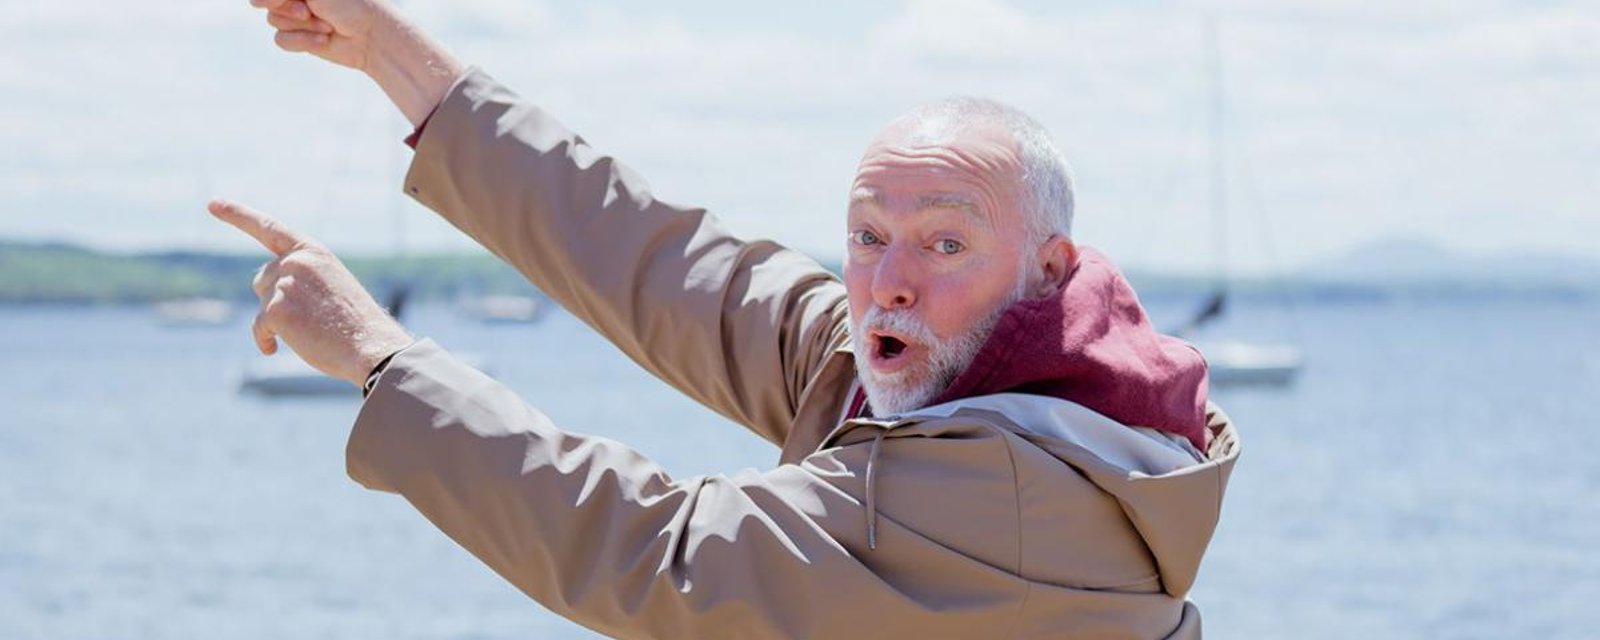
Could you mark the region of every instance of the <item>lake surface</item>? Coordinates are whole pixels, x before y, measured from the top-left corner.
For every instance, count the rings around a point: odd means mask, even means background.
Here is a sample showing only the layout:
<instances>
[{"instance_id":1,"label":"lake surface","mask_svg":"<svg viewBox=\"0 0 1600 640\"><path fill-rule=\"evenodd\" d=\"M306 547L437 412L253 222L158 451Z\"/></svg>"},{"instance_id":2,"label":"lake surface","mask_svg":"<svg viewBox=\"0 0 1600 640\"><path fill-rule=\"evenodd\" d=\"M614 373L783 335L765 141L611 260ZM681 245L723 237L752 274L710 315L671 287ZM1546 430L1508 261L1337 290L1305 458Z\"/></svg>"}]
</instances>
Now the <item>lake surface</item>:
<instances>
[{"instance_id":1,"label":"lake surface","mask_svg":"<svg viewBox=\"0 0 1600 640\"><path fill-rule=\"evenodd\" d=\"M396 496L366 491L345 477L343 449L359 400L269 401L236 393L239 372L255 359L246 317L222 329L163 329L143 309L0 309L0 638L587 638L593 635L543 610L454 545ZM1223 518L1194 592L1210 638L1593 638L1600 572L1600 302L1492 301L1308 305L1290 311L1239 304L1213 335L1289 338L1304 349L1310 365L1293 389L1215 392L1240 427L1245 449L1225 502ZM445 307L420 307L407 324L452 350L489 356L493 373L568 429L611 436L640 449L680 476L771 466L778 451L650 378L572 318L559 312L532 326L487 326L464 320ZM1171 324L1183 307L1157 304L1152 313Z\"/></svg>"}]
</instances>

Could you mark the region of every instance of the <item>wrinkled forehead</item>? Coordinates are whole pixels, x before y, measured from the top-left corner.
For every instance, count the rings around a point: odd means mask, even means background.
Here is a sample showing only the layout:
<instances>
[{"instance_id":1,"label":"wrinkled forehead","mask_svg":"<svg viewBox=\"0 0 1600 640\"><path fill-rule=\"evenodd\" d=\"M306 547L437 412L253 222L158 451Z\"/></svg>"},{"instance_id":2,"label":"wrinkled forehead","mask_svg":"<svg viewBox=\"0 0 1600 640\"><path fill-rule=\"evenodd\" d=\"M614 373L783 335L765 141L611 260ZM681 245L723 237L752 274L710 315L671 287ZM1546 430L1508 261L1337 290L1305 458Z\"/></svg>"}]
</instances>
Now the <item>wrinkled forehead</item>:
<instances>
[{"instance_id":1,"label":"wrinkled forehead","mask_svg":"<svg viewBox=\"0 0 1600 640\"><path fill-rule=\"evenodd\" d=\"M902 120L892 124L870 142L858 168L851 194L852 201L866 197L881 201L892 198L926 198L935 194L964 195L996 213L1014 208L1022 189L1023 173L1015 140L1009 132L997 125L956 125L952 123Z\"/></svg>"},{"instance_id":2,"label":"wrinkled forehead","mask_svg":"<svg viewBox=\"0 0 1600 640\"><path fill-rule=\"evenodd\" d=\"M948 150L990 164L989 169L1002 169L1006 164L1016 165L1019 157L1016 141L1008 130L996 123L964 123L945 116L919 119L902 118L893 122L873 138L863 159L863 165L877 152L898 150L909 151L923 151Z\"/></svg>"}]
</instances>

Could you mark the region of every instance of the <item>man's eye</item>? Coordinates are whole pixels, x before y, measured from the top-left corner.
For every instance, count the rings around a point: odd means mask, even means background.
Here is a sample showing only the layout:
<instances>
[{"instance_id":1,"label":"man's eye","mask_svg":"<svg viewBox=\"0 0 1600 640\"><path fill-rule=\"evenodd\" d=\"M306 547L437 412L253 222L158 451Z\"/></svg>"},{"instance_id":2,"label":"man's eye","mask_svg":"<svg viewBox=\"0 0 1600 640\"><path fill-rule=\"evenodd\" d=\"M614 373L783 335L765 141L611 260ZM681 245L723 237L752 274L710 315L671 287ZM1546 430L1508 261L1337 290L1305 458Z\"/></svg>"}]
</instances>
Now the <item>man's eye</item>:
<instances>
[{"instance_id":1,"label":"man's eye","mask_svg":"<svg viewBox=\"0 0 1600 640\"><path fill-rule=\"evenodd\" d=\"M857 244L864 245L872 245L879 244L880 240L876 234L869 230L859 230L854 233L854 239Z\"/></svg>"},{"instance_id":2,"label":"man's eye","mask_svg":"<svg viewBox=\"0 0 1600 640\"><path fill-rule=\"evenodd\" d=\"M964 246L959 242L952 239L944 239L935 243L934 248L937 252L948 255L952 255L958 253L964 249Z\"/></svg>"}]
</instances>

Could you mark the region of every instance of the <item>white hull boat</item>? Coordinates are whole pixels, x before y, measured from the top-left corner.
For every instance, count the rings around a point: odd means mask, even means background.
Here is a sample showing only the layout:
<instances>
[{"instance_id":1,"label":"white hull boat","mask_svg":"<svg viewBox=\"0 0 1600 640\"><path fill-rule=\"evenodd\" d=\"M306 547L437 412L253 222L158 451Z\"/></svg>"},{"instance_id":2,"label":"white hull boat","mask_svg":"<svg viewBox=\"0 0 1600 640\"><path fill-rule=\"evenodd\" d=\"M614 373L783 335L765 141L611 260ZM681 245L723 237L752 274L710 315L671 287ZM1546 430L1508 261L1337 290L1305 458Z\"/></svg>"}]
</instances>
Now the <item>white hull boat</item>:
<instances>
[{"instance_id":1,"label":"white hull boat","mask_svg":"<svg viewBox=\"0 0 1600 640\"><path fill-rule=\"evenodd\" d=\"M1286 345L1258 344L1230 341L1198 346L1208 361L1210 382L1213 387L1253 386L1287 386L1293 383L1305 363L1299 349Z\"/></svg>"},{"instance_id":2,"label":"white hull boat","mask_svg":"<svg viewBox=\"0 0 1600 640\"><path fill-rule=\"evenodd\" d=\"M464 313L485 323L497 324L506 323L529 323L537 321L542 311L540 301L534 297L515 295L490 295L462 302L460 306Z\"/></svg>"},{"instance_id":3,"label":"white hull boat","mask_svg":"<svg viewBox=\"0 0 1600 640\"><path fill-rule=\"evenodd\" d=\"M239 384L240 392L270 397L334 396L339 395L359 397L360 391L351 383L328 376L314 369L295 356L273 358L254 364L245 370Z\"/></svg>"},{"instance_id":4,"label":"white hull boat","mask_svg":"<svg viewBox=\"0 0 1600 640\"><path fill-rule=\"evenodd\" d=\"M239 382L239 392L274 398L332 396L360 397L360 390L349 382L328 376L313 368L295 356L280 356L255 363L245 370ZM470 366L487 373L483 358L472 355L457 356Z\"/></svg>"},{"instance_id":5,"label":"white hull boat","mask_svg":"<svg viewBox=\"0 0 1600 640\"><path fill-rule=\"evenodd\" d=\"M187 298L164 301L155 305L155 312L158 320L163 326L174 327L208 327L225 325L231 322L234 312L233 305L225 300L209 298Z\"/></svg>"}]
</instances>

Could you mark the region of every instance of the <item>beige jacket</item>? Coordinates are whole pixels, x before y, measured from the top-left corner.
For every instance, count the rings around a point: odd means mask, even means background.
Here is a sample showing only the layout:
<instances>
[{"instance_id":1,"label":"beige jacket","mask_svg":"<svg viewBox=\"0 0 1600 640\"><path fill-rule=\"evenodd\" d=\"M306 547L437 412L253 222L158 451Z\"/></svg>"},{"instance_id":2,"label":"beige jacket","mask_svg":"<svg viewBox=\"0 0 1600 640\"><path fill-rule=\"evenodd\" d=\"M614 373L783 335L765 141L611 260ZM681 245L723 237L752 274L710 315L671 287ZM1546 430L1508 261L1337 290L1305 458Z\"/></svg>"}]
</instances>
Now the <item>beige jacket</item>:
<instances>
[{"instance_id":1,"label":"beige jacket","mask_svg":"<svg viewBox=\"0 0 1600 640\"><path fill-rule=\"evenodd\" d=\"M780 464L769 471L677 479L622 443L564 431L509 390L425 340L396 356L360 412L348 444L348 473L366 487L401 494L443 531L531 597L557 613L607 635L644 638L1191 638L1200 636L1199 612L1185 600L1212 532L1238 445L1225 415L1211 411L1209 456L1179 437L1123 425L1066 400L1017 394L982 395L900 416L840 421L854 381L843 286L814 261L770 242L736 240L705 212L656 201L640 178L477 70L461 78L427 124L405 190L505 260L659 378L782 448Z\"/></svg>"}]
</instances>

